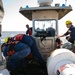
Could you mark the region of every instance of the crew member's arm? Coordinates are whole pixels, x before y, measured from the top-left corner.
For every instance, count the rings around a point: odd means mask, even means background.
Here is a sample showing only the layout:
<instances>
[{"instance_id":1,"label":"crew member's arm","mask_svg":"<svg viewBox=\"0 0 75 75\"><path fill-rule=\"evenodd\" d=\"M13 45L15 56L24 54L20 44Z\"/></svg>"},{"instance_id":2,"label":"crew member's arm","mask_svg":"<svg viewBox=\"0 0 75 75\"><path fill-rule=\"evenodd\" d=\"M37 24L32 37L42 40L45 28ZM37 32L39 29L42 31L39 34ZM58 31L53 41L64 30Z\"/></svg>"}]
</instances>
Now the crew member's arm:
<instances>
[{"instance_id":1,"label":"crew member's arm","mask_svg":"<svg viewBox=\"0 0 75 75\"><path fill-rule=\"evenodd\" d=\"M66 33L58 37L63 37L70 34L70 30L69 29Z\"/></svg>"}]
</instances>

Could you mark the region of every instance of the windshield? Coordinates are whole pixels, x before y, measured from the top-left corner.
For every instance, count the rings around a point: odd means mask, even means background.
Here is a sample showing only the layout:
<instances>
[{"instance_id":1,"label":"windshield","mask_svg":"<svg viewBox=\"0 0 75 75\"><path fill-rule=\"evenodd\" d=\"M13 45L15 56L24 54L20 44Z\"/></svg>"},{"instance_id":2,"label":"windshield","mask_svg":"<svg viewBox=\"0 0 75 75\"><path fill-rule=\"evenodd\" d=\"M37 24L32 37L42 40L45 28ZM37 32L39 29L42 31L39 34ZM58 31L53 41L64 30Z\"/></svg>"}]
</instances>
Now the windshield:
<instances>
[{"instance_id":1,"label":"windshield","mask_svg":"<svg viewBox=\"0 0 75 75\"><path fill-rule=\"evenodd\" d=\"M34 31L37 31L35 32L40 31L45 31L50 28L54 28L56 31L56 20L36 20L34 23Z\"/></svg>"}]
</instances>

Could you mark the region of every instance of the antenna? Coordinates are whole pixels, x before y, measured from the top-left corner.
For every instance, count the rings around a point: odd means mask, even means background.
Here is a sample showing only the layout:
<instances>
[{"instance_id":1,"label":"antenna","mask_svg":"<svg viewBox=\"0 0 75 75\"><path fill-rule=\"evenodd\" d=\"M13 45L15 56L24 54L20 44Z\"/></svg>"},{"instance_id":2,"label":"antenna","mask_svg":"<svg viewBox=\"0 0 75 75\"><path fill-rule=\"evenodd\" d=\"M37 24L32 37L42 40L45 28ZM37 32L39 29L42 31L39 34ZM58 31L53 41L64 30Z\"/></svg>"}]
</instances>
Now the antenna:
<instances>
[{"instance_id":1,"label":"antenna","mask_svg":"<svg viewBox=\"0 0 75 75\"><path fill-rule=\"evenodd\" d=\"M67 4L67 0L65 0L65 7Z\"/></svg>"}]
</instances>

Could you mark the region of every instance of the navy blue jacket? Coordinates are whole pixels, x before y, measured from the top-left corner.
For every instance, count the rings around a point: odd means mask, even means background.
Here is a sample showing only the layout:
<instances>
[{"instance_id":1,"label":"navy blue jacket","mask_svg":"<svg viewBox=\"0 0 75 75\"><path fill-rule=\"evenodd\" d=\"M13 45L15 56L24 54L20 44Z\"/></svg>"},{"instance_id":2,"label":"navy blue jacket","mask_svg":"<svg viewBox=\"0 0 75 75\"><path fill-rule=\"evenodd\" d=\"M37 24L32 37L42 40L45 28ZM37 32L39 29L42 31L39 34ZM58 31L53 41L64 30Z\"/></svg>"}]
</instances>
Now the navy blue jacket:
<instances>
[{"instance_id":1,"label":"navy blue jacket","mask_svg":"<svg viewBox=\"0 0 75 75\"><path fill-rule=\"evenodd\" d=\"M65 36L69 34L69 32L68 31L71 31L70 36L72 40L75 40L75 27L72 25L68 30L64 35L65 35Z\"/></svg>"},{"instance_id":2,"label":"navy blue jacket","mask_svg":"<svg viewBox=\"0 0 75 75\"><path fill-rule=\"evenodd\" d=\"M29 49L30 51L28 54L31 52L30 48L25 44L20 42L14 46L16 47L14 48L15 52L20 52L18 51ZM8 47L7 45L3 51L3 54L6 58L7 54L8 50L9 52L9 44Z\"/></svg>"},{"instance_id":3,"label":"navy blue jacket","mask_svg":"<svg viewBox=\"0 0 75 75\"><path fill-rule=\"evenodd\" d=\"M30 48L25 44L20 42L16 44L14 48L15 52L15 53L10 56L9 57L7 61L8 69L11 71L16 69L17 68L22 68L27 66L27 60L25 59L24 58L28 56L31 52ZM9 50L9 45L7 45L3 51L3 54L5 57L8 56L7 53ZM22 60L23 58L23 62Z\"/></svg>"}]
</instances>

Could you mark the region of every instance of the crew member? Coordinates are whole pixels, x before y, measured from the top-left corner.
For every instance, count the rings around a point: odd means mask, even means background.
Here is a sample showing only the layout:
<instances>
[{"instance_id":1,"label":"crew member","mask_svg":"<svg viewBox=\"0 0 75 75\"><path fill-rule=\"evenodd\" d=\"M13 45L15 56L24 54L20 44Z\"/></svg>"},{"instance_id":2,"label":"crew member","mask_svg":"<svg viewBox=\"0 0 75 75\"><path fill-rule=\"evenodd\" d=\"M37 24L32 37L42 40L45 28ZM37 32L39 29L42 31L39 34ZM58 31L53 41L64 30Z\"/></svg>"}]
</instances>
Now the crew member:
<instances>
[{"instance_id":1,"label":"crew member","mask_svg":"<svg viewBox=\"0 0 75 75\"><path fill-rule=\"evenodd\" d=\"M3 54L6 59L6 61L7 69L11 71L14 71L19 68L21 69L22 68L26 68L27 65L27 61L26 57L29 56L30 52L31 54L31 50L28 45L25 44L18 41L12 41L14 42L3 43L1 47L1 48L3 52ZM23 59L23 60L22 61L22 59Z\"/></svg>"},{"instance_id":2,"label":"crew member","mask_svg":"<svg viewBox=\"0 0 75 75\"><path fill-rule=\"evenodd\" d=\"M35 57L39 62L40 64L44 64L45 62L40 53L37 47L35 39L31 36L28 36L24 34L18 34L14 36L14 40L19 41L29 46L31 50L31 54L32 52L33 56L35 56Z\"/></svg>"},{"instance_id":3,"label":"crew member","mask_svg":"<svg viewBox=\"0 0 75 75\"><path fill-rule=\"evenodd\" d=\"M67 40L73 44L75 40L75 27L73 26L71 21L69 20L68 19L65 23L67 28L69 28L67 32L64 34L58 37L63 37L69 35L71 36L66 37Z\"/></svg>"},{"instance_id":4,"label":"crew member","mask_svg":"<svg viewBox=\"0 0 75 75\"><path fill-rule=\"evenodd\" d=\"M27 23L26 27L27 29L26 34L28 35L32 35L32 27L31 29Z\"/></svg>"}]
</instances>

